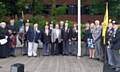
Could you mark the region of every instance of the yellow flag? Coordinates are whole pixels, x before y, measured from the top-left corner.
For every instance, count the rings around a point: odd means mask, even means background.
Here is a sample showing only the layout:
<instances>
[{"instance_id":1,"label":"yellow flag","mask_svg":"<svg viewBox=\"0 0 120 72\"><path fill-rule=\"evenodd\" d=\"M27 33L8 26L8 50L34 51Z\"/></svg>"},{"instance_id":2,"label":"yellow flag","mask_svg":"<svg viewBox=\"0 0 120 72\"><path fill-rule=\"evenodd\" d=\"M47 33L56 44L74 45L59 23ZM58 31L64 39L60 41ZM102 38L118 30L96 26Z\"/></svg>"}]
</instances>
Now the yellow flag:
<instances>
[{"instance_id":1,"label":"yellow flag","mask_svg":"<svg viewBox=\"0 0 120 72\"><path fill-rule=\"evenodd\" d=\"M22 10L22 18L24 21L24 12Z\"/></svg>"},{"instance_id":2,"label":"yellow flag","mask_svg":"<svg viewBox=\"0 0 120 72\"><path fill-rule=\"evenodd\" d=\"M106 3L106 9L104 18L103 25L102 35L103 39L103 44L107 44L105 42L106 32L108 24L108 3Z\"/></svg>"},{"instance_id":3,"label":"yellow flag","mask_svg":"<svg viewBox=\"0 0 120 72\"><path fill-rule=\"evenodd\" d=\"M24 12L22 10L22 22L23 24L24 18ZM24 25L22 24L22 32L24 32Z\"/></svg>"}]
</instances>

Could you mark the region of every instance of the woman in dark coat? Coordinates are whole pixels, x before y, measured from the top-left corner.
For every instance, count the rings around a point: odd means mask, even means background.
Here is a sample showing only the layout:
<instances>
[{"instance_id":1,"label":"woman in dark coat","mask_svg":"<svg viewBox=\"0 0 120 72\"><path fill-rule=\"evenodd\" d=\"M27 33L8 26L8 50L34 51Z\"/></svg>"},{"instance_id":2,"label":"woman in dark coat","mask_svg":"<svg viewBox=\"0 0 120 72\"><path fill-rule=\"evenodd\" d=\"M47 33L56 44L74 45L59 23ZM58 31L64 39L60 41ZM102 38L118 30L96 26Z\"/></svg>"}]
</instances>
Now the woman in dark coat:
<instances>
[{"instance_id":1,"label":"woman in dark coat","mask_svg":"<svg viewBox=\"0 0 120 72\"><path fill-rule=\"evenodd\" d=\"M7 23L3 22L1 23L0 24L0 58L5 58L9 56L9 49L8 44L9 46L8 42L9 38L8 40L8 32L6 28L6 24ZM3 44L3 42L4 42L4 43Z\"/></svg>"}]
</instances>

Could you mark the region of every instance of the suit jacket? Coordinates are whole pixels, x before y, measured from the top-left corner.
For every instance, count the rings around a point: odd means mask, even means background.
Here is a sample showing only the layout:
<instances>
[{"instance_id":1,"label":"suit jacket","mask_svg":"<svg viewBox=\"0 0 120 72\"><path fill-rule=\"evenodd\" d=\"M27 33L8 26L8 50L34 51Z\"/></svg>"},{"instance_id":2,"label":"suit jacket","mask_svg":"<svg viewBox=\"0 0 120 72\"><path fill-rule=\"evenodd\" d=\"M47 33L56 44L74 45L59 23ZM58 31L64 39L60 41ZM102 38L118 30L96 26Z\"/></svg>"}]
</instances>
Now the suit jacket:
<instances>
[{"instance_id":1,"label":"suit jacket","mask_svg":"<svg viewBox=\"0 0 120 72\"><path fill-rule=\"evenodd\" d=\"M27 33L27 40L30 42L34 42L38 43L38 40L42 39L41 38L41 34L40 30L36 31L33 30L35 29L30 29L30 27Z\"/></svg>"},{"instance_id":2,"label":"suit jacket","mask_svg":"<svg viewBox=\"0 0 120 72\"><path fill-rule=\"evenodd\" d=\"M30 25L27 32L26 29L26 25L24 28L25 32L24 30L24 39L25 37L24 41L25 41L29 40L27 38L28 31L32 28L30 28Z\"/></svg>"},{"instance_id":3,"label":"suit jacket","mask_svg":"<svg viewBox=\"0 0 120 72\"><path fill-rule=\"evenodd\" d=\"M62 33L62 37L63 41L69 41L70 37L70 29L68 28L65 32L65 28L64 28Z\"/></svg>"},{"instance_id":4,"label":"suit jacket","mask_svg":"<svg viewBox=\"0 0 120 72\"><path fill-rule=\"evenodd\" d=\"M111 43L112 41L112 47L111 48L116 50L120 49L120 31L118 29L115 34L116 35L113 35L112 39Z\"/></svg>"},{"instance_id":5,"label":"suit jacket","mask_svg":"<svg viewBox=\"0 0 120 72\"><path fill-rule=\"evenodd\" d=\"M108 42L112 36L111 34L113 33L113 28L111 29L107 28L106 33L106 38L105 42L106 40L106 45L108 45ZM108 30L109 30L109 31L108 32ZM110 40L110 42L111 42L111 41Z\"/></svg>"},{"instance_id":6,"label":"suit jacket","mask_svg":"<svg viewBox=\"0 0 120 72\"><path fill-rule=\"evenodd\" d=\"M93 30L93 38L95 42L102 38L101 34L103 33L101 32L101 30L102 32L101 27L99 27Z\"/></svg>"},{"instance_id":7,"label":"suit jacket","mask_svg":"<svg viewBox=\"0 0 120 72\"><path fill-rule=\"evenodd\" d=\"M56 29L53 29L51 32L51 42L55 42L57 38ZM59 28L59 31L58 42L61 42L61 30Z\"/></svg>"},{"instance_id":8,"label":"suit jacket","mask_svg":"<svg viewBox=\"0 0 120 72\"><path fill-rule=\"evenodd\" d=\"M72 28L70 33L71 35L72 40L71 38L71 40L76 41L78 40L78 29L77 31L73 28ZM75 40L72 39L75 38Z\"/></svg>"},{"instance_id":9,"label":"suit jacket","mask_svg":"<svg viewBox=\"0 0 120 72\"><path fill-rule=\"evenodd\" d=\"M4 28L4 29L0 27L0 40L7 39L7 44L8 43L10 39L9 38L9 34L7 28ZM0 45L1 47L1 44L4 45L1 43ZM6 37L7 35L7 38ZM2 40L2 42L3 42L3 41ZM5 41L5 43L6 43L6 42Z\"/></svg>"},{"instance_id":10,"label":"suit jacket","mask_svg":"<svg viewBox=\"0 0 120 72\"><path fill-rule=\"evenodd\" d=\"M8 25L8 30L11 30L13 35L16 35L18 31L18 30L17 26L13 25L12 27L12 25Z\"/></svg>"},{"instance_id":11,"label":"suit jacket","mask_svg":"<svg viewBox=\"0 0 120 72\"><path fill-rule=\"evenodd\" d=\"M0 39L4 39L6 35L7 36L8 36L8 32L6 28L4 29L0 27Z\"/></svg>"},{"instance_id":12,"label":"suit jacket","mask_svg":"<svg viewBox=\"0 0 120 72\"><path fill-rule=\"evenodd\" d=\"M43 40L43 43L51 43L51 30L49 28L48 36L45 32L45 29L43 32L43 38L42 36Z\"/></svg>"}]
</instances>

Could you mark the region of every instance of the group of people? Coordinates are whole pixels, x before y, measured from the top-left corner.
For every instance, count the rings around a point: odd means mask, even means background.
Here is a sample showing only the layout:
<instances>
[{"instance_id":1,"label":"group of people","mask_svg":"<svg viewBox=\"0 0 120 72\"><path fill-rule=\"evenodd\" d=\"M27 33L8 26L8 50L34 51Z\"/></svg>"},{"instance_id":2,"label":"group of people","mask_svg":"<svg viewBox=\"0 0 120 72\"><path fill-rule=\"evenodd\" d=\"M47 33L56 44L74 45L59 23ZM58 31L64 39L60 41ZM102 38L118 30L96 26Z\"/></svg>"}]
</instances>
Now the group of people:
<instances>
[{"instance_id":1,"label":"group of people","mask_svg":"<svg viewBox=\"0 0 120 72\"><path fill-rule=\"evenodd\" d=\"M78 32L77 23L73 23L72 25L74 26L70 27L68 25L68 20L64 21L61 21L55 24L52 23L54 22L46 22L45 26L42 30L42 28L39 28L39 24L37 23L33 24L33 26L30 25L29 20L27 20L24 24L24 32L19 32L20 29L18 28L17 27L15 23L15 19L10 19L10 23L2 22L0 24L0 57L5 57L14 56L15 58L15 53L17 41L17 36L20 41L20 42L24 44L24 48L23 46L24 51L24 55L28 54L28 57L35 56L33 57L37 57L37 52L40 45L43 45L42 52L43 56L56 55L60 55L58 54L65 55L72 55L76 56L77 55L78 41ZM6 41L5 40L6 38L7 42L3 44L2 45L2 40Z\"/></svg>"},{"instance_id":2,"label":"group of people","mask_svg":"<svg viewBox=\"0 0 120 72\"><path fill-rule=\"evenodd\" d=\"M85 36L86 48L88 49L89 53L89 57L90 59L101 60L105 62L103 63L110 65L108 66L116 71L120 71L120 55L119 51L120 47L120 30L118 28L119 26L117 22L113 20L109 19L107 30L106 29L105 44L104 41L103 43L104 39L102 36L103 25L105 24L99 22L101 21L98 20L94 20L96 21L92 23L88 22L86 23Z\"/></svg>"}]
</instances>

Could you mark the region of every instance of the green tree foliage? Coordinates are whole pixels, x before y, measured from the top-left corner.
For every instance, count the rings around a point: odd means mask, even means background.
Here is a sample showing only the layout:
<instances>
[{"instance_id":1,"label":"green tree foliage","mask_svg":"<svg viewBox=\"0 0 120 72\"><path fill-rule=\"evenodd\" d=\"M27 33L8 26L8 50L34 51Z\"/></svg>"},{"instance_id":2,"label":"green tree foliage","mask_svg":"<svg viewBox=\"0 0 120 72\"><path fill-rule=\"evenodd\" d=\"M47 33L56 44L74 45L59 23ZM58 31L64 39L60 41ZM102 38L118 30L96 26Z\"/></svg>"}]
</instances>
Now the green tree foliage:
<instances>
[{"instance_id":1,"label":"green tree foliage","mask_svg":"<svg viewBox=\"0 0 120 72\"><path fill-rule=\"evenodd\" d=\"M40 2L37 2L35 5L33 13L34 15L38 15L43 14L43 10L45 9L44 5Z\"/></svg>"},{"instance_id":2,"label":"green tree foliage","mask_svg":"<svg viewBox=\"0 0 120 72\"><path fill-rule=\"evenodd\" d=\"M20 13L25 10L26 0L18 0L16 3L17 14L18 13Z\"/></svg>"},{"instance_id":3,"label":"green tree foliage","mask_svg":"<svg viewBox=\"0 0 120 72\"><path fill-rule=\"evenodd\" d=\"M38 23L39 27L40 28L44 28L45 24L46 26L46 21L43 17L39 18L38 18L34 16L33 15L30 19L30 24L31 26L36 23Z\"/></svg>"},{"instance_id":4,"label":"green tree foliage","mask_svg":"<svg viewBox=\"0 0 120 72\"><path fill-rule=\"evenodd\" d=\"M0 17L5 16L7 13L7 11L5 7L5 3L4 5L1 1L0 4Z\"/></svg>"},{"instance_id":5,"label":"green tree foliage","mask_svg":"<svg viewBox=\"0 0 120 72\"><path fill-rule=\"evenodd\" d=\"M92 4L93 5L89 6L89 14L94 15L104 15L105 11L105 0L92 0ZM109 3L109 16L116 20L119 20L120 18L120 0L109 0L108 5Z\"/></svg>"},{"instance_id":6,"label":"green tree foliage","mask_svg":"<svg viewBox=\"0 0 120 72\"><path fill-rule=\"evenodd\" d=\"M65 14L67 9L68 9L67 5L63 4L65 5L59 6L61 7L56 8L56 14L59 15L64 15Z\"/></svg>"},{"instance_id":7,"label":"green tree foliage","mask_svg":"<svg viewBox=\"0 0 120 72\"><path fill-rule=\"evenodd\" d=\"M81 40L84 41L85 35L85 24L81 24Z\"/></svg>"},{"instance_id":8,"label":"green tree foliage","mask_svg":"<svg viewBox=\"0 0 120 72\"><path fill-rule=\"evenodd\" d=\"M15 14L19 14L23 11L25 12L25 8L27 5L31 5L32 6L32 2L33 2L33 0L1 0L0 3L2 3L0 4L0 9L2 9L2 11L0 10L0 13L3 13L4 14L4 13L7 13L7 15L15 15ZM34 10L33 10L33 14L37 15L36 14L42 14L43 13L44 5L42 4L42 0L34 0L35 1L33 5L34 5ZM2 5L1 4L2 4ZM4 7L3 7L4 6ZM33 7L32 7L33 8ZM3 11L4 11L4 12Z\"/></svg>"},{"instance_id":9,"label":"green tree foliage","mask_svg":"<svg viewBox=\"0 0 120 72\"><path fill-rule=\"evenodd\" d=\"M58 15L62 15L65 14L67 9L68 9L67 5L64 4L64 5L57 7L56 6L56 0L50 0L52 5L51 11L50 11L52 18L54 18Z\"/></svg>"}]
</instances>

